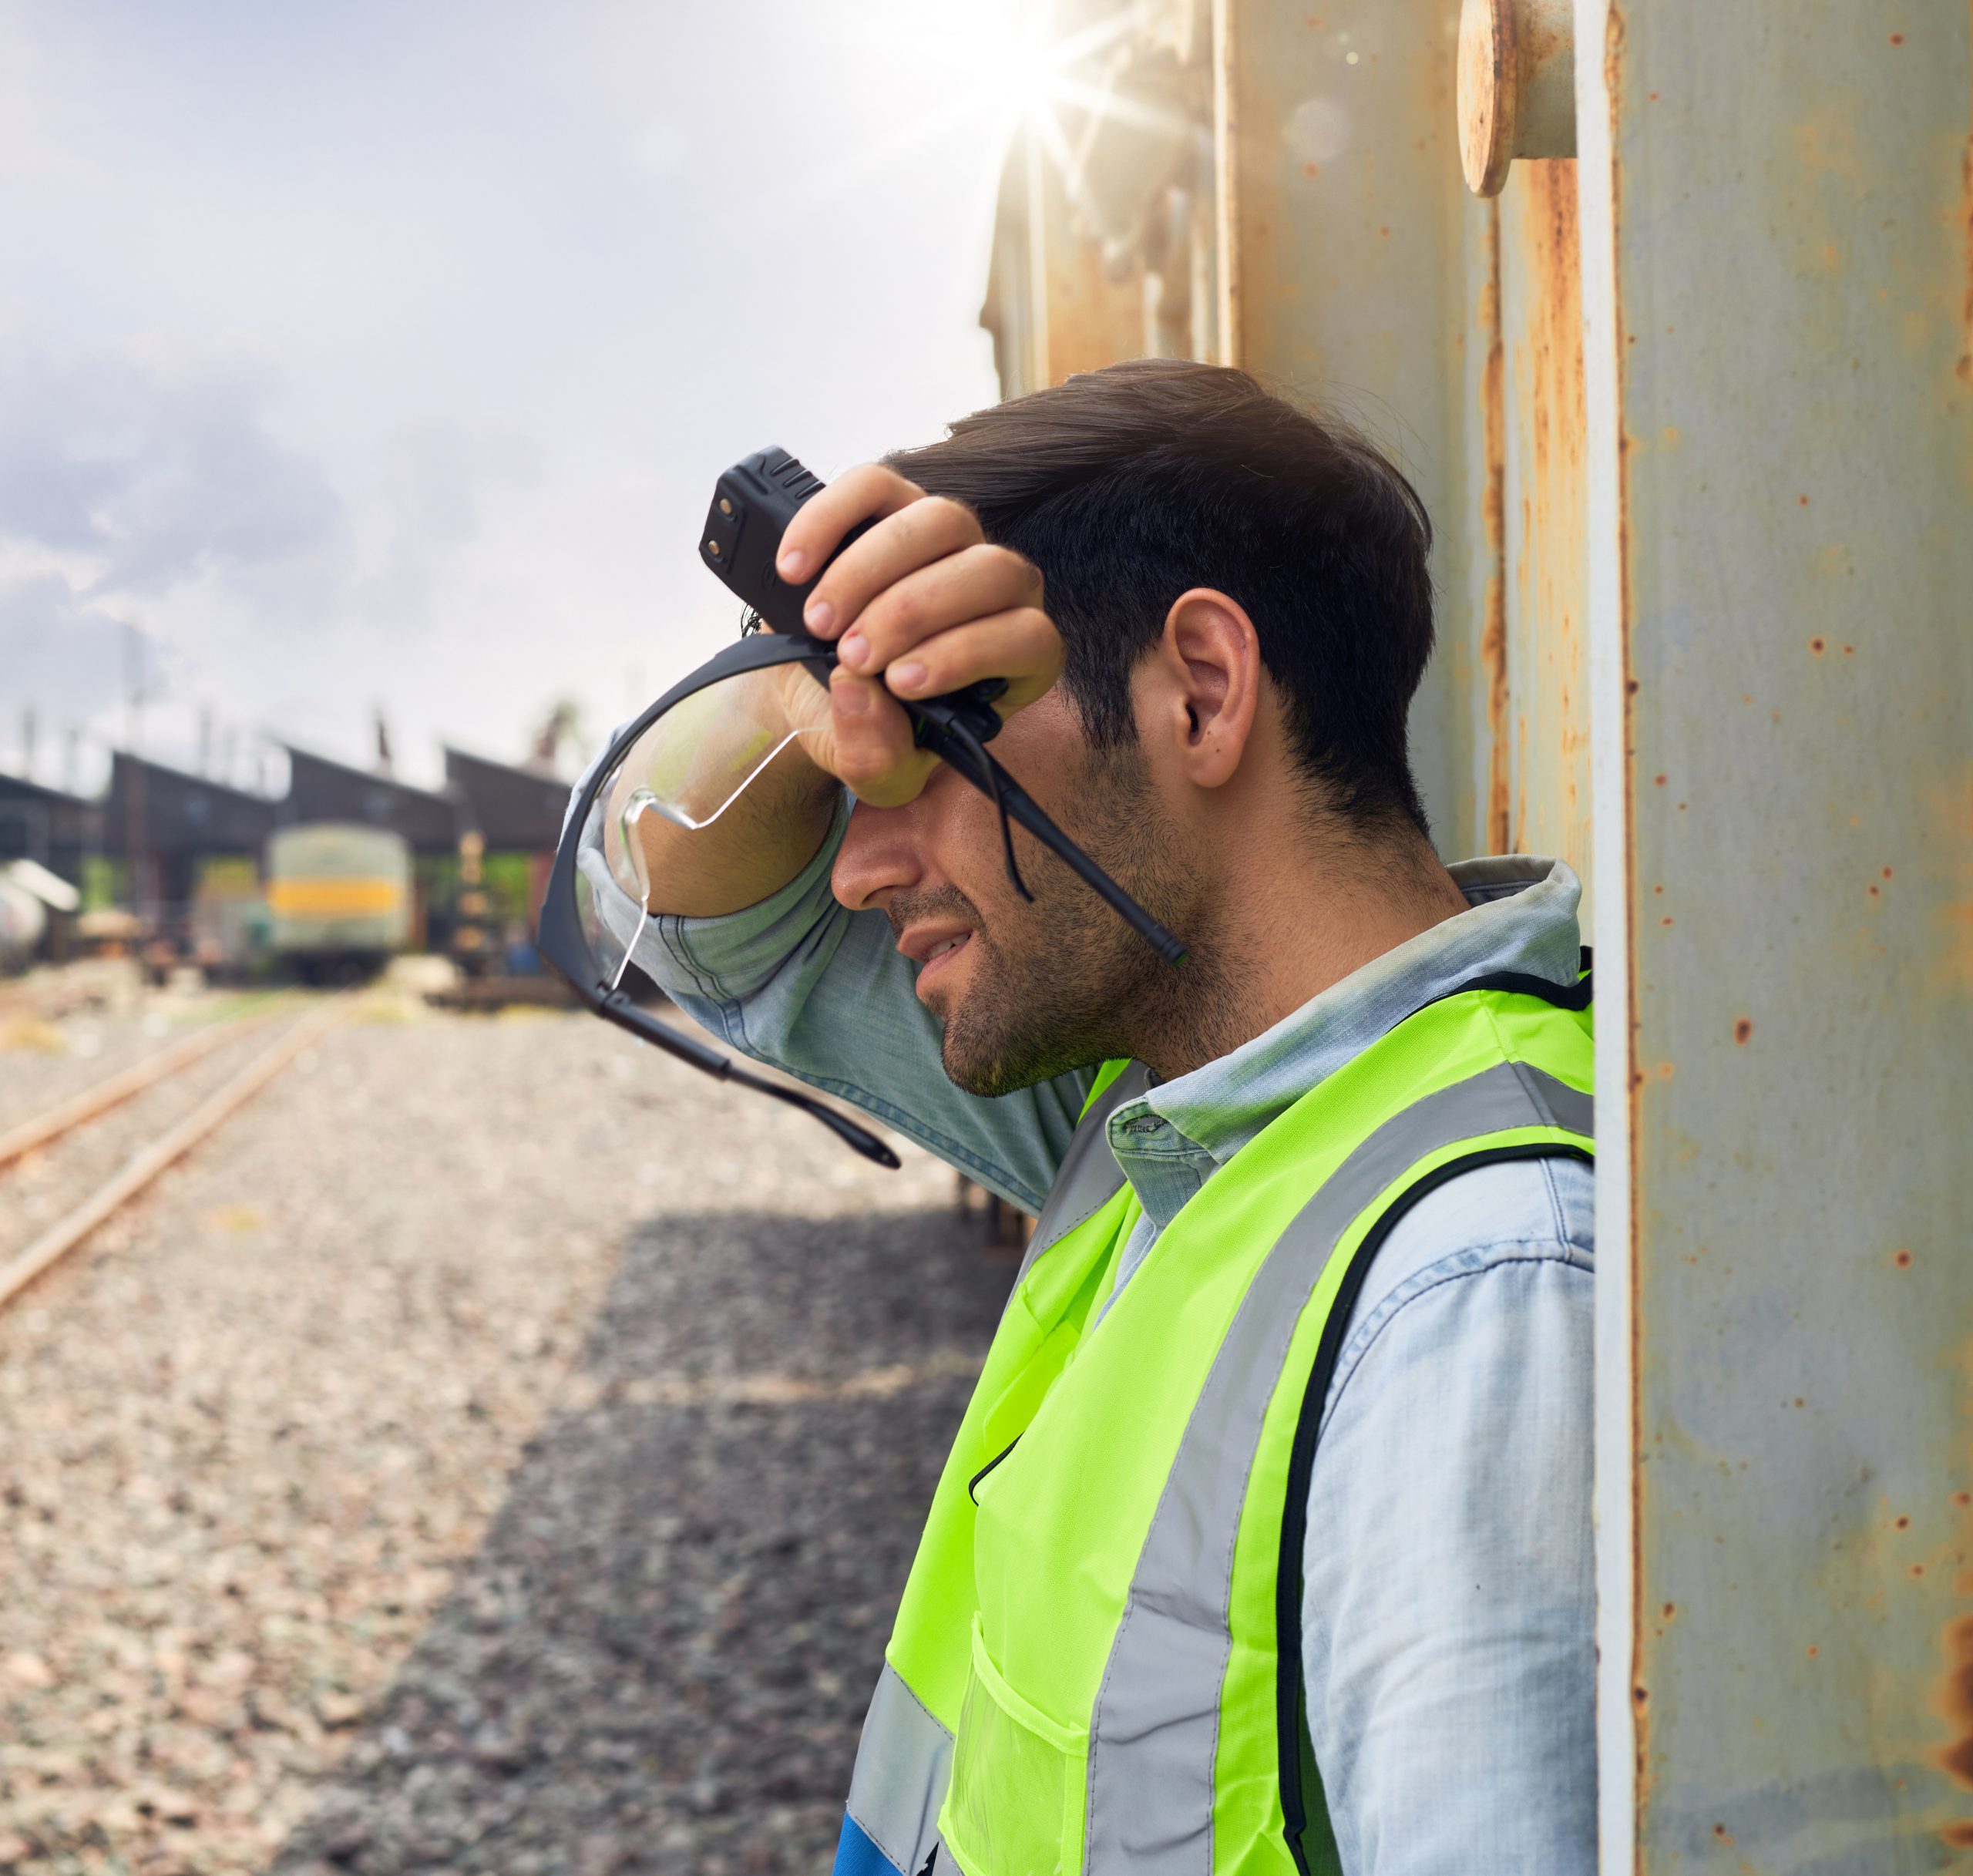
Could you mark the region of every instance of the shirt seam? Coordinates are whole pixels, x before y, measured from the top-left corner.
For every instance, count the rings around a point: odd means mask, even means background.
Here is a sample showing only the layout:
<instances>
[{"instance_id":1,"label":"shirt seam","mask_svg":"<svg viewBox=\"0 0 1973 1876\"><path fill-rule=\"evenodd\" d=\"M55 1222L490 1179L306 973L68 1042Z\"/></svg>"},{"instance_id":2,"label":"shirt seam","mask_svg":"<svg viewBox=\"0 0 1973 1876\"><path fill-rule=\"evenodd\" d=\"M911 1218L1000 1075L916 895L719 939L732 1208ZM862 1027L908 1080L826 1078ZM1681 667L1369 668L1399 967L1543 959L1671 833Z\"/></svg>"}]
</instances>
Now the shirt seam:
<instances>
[{"instance_id":1,"label":"shirt seam","mask_svg":"<svg viewBox=\"0 0 1973 1876\"><path fill-rule=\"evenodd\" d=\"M1586 1280L1593 1280L1594 1273L1576 1260L1590 1253L1565 1238L1500 1240L1489 1244L1464 1246L1420 1271L1400 1289L1417 1285L1400 1299L1395 1291L1381 1303L1340 1356L1322 1412L1318 1433L1326 1429L1350 1383L1374 1346L1395 1320L1421 1298L1454 1283L1482 1277L1514 1265L1554 1263ZM1474 1268L1459 1269L1446 1268L1455 1261L1475 1256L1487 1259Z\"/></svg>"}]
</instances>

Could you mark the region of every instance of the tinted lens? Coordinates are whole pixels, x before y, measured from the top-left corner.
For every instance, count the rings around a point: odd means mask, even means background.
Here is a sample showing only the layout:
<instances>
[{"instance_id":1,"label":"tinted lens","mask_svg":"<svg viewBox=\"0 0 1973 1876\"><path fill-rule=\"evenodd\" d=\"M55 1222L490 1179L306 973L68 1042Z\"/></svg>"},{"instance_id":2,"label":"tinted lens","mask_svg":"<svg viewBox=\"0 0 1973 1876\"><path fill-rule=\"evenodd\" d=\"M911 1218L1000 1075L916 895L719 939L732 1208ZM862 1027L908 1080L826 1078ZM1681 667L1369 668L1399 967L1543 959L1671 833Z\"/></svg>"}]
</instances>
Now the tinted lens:
<instances>
[{"instance_id":1,"label":"tinted lens","mask_svg":"<svg viewBox=\"0 0 1973 1876\"><path fill-rule=\"evenodd\" d=\"M677 704L645 732L607 780L599 795L583 850L576 902L597 983L611 987L638 981L629 960L649 915L693 909L694 881L705 846L734 838L732 827L719 825L743 797L771 814L773 792L810 782L812 771L790 752L828 718L828 693L803 664L792 663L748 672L698 691ZM667 871L677 890L666 891Z\"/></svg>"}]
</instances>

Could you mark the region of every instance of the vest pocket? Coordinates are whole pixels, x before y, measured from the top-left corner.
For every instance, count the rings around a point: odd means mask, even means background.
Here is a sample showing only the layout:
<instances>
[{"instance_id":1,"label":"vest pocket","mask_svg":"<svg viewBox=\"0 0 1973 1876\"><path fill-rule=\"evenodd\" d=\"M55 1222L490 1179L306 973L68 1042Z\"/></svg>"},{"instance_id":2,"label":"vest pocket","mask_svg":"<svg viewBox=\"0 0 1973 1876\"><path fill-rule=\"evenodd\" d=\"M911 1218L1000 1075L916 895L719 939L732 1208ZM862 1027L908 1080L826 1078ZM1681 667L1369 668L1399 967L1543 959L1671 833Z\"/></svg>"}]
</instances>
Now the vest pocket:
<instances>
[{"instance_id":1,"label":"vest pocket","mask_svg":"<svg viewBox=\"0 0 1973 1876\"><path fill-rule=\"evenodd\" d=\"M947 1800L940 1822L941 1835L968 1876L1064 1876L1079 1868L1088 1743L1087 1730L1064 1726L1034 1708L1004 1681L988 1656L976 1613L971 1632L971 1673L962 1703Z\"/></svg>"}]
</instances>

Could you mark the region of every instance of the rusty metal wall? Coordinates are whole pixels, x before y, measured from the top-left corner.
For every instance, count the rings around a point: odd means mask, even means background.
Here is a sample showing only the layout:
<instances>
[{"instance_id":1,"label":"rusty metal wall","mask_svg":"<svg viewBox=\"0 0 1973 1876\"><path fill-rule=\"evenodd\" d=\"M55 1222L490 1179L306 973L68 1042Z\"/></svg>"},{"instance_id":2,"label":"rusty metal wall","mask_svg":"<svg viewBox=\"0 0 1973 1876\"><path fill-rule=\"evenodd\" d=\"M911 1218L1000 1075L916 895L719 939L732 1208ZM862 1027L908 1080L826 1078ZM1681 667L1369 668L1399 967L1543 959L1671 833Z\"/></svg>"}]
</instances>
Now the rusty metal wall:
<instances>
[{"instance_id":1,"label":"rusty metal wall","mask_svg":"<svg viewBox=\"0 0 1973 1876\"><path fill-rule=\"evenodd\" d=\"M1021 193L1028 315L997 289L1010 391L1136 351L1221 356L1355 416L1413 474L1437 522L1442 649L1414 717L1414 749L1443 850L1559 853L1585 874L1599 963L1598 1495L1605 1871L1908 1871L1973 1865L1973 23L1965 7L1797 0L1786 8L1575 0L1576 156L1515 161L1489 200L1463 187L1454 94L1458 0L1160 0L1139 38L1182 49L1178 115L1212 138L1181 175L1195 268L1188 328L1151 316L1144 263L1101 190Z\"/></svg>"},{"instance_id":2,"label":"rusty metal wall","mask_svg":"<svg viewBox=\"0 0 1973 1876\"><path fill-rule=\"evenodd\" d=\"M1337 409L1373 434L1417 482L1436 522L1440 647L1413 715L1413 755L1440 848L1449 856L1516 849L1561 855L1588 878L1590 827L1581 547L1581 385L1572 163L1518 164L1498 203L1473 201L1460 183L1453 91L1457 0L1343 0L1312 9L1265 0L1158 0L1075 73L1074 96L1023 129L1009 162L984 321L996 331L1006 395L1123 357L1162 351L1237 361L1289 395ZM1128 132L1094 121L1084 102L1107 86L1134 112ZM1073 38L1107 16L1094 0L1060 10L1057 31ZM1179 226L1146 211L1157 185L1182 197ZM1173 315L1179 252L1193 264Z\"/></svg>"},{"instance_id":3,"label":"rusty metal wall","mask_svg":"<svg viewBox=\"0 0 1973 1876\"><path fill-rule=\"evenodd\" d=\"M1973 25L1966 7L1795 0L1787 8L1582 2L1576 23L1588 417L1599 925L1599 1282L1606 1871L1897 1873L1973 1866Z\"/></svg>"},{"instance_id":4,"label":"rusty metal wall","mask_svg":"<svg viewBox=\"0 0 1973 1876\"><path fill-rule=\"evenodd\" d=\"M1124 358L1148 355L1217 356L1220 265L1215 244L1212 38L1210 0L1061 0L1048 12L1053 42L1087 50L1064 62L1016 134L1003 170L983 324L994 335L1002 394L1007 398Z\"/></svg>"},{"instance_id":5,"label":"rusty metal wall","mask_svg":"<svg viewBox=\"0 0 1973 1876\"><path fill-rule=\"evenodd\" d=\"M1221 70L1220 157L1229 210L1221 246L1232 256L1224 355L1286 394L1339 411L1373 435L1411 478L1436 521L1440 647L1412 715L1413 759L1440 846L1450 855L1476 852L1485 842L1473 778L1485 761L1486 718L1468 708L1481 667L1482 615L1494 576L1471 552L1468 512L1486 478L1477 438L1481 408L1464 367L1472 343L1465 254L1469 217L1459 182L1452 105L1454 0L1331 0L1322 5L1287 7L1274 0L1222 0L1216 13Z\"/></svg>"}]
</instances>

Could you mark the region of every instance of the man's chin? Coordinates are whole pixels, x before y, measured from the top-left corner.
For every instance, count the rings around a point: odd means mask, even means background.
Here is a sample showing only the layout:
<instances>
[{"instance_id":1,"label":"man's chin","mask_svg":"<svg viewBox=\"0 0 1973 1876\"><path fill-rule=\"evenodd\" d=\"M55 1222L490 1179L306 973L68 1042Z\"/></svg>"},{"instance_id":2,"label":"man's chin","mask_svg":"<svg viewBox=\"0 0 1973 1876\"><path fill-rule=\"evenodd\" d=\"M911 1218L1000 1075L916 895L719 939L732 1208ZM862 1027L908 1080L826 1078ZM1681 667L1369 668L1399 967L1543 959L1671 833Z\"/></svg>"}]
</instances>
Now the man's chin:
<instances>
[{"instance_id":1,"label":"man's chin","mask_svg":"<svg viewBox=\"0 0 1973 1876\"><path fill-rule=\"evenodd\" d=\"M950 1081L965 1093L988 1098L1002 1097L1044 1081L1076 1064L1058 1061L1044 1039L995 1020L976 991L973 996L951 999L950 1011L936 1011L944 1021L941 1063Z\"/></svg>"}]
</instances>

